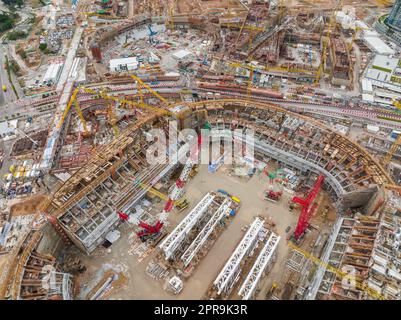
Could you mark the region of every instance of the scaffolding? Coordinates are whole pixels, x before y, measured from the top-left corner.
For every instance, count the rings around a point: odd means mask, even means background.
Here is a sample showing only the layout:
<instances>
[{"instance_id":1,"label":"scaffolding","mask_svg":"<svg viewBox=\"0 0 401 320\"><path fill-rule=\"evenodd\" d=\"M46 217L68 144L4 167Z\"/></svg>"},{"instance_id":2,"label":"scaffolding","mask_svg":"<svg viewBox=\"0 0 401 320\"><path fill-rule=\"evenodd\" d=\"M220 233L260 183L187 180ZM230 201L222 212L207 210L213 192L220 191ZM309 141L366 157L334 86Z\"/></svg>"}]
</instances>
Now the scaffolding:
<instances>
[{"instance_id":1,"label":"scaffolding","mask_svg":"<svg viewBox=\"0 0 401 320\"><path fill-rule=\"evenodd\" d=\"M281 237L273 233L272 233L269 238L267 242L261 251L256 261L244 282L241 287L238 293L244 299L242 300L247 300L251 299L263 274L268 267L273 261L276 250Z\"/></svg>"},{"instance_id":2,"label":"scaffolding","mask_svg":"<svg viewBox=\"0 0 401 320\"><path fill-rule=\"evenodd\" d=\"M230 208L231 200L227 198L224 201L204 227L197 236L181 257L181 259L184 263L185 267L189 265L192 260L196 255L202 247L219 222L223 219L223 217L229 214Z\"/></svg>"},{"instance_id":3,"label":"scaffolding","mask_svg":"<svg viewBox=\"0 0 401 320\"><path fill-rule=\"evenodd\" d=\"M251 252L258 240L258 236L263 227L264 222L265 221L259 218L255 218L242 240L229 259L214 282L213 284L217 290L217 294L219 295L223 292L228 293L238 278L240 271L240 264L244 257Z\"/></svg>"},{"instance_id":4,"label":"scaffolding","mask_svg":"<svg viewBox=\"0 0 401 320\"><path fill-rule=\"evenodd\" d=\"M164 240L159 246L159 247L164 253L167 260L171 258L176 250L186 237L192 228L199 220L205 213L213 201L216 196L211 193L207 193L204 197L197 205L181 222Z\"/></svg>"}]
</instances>

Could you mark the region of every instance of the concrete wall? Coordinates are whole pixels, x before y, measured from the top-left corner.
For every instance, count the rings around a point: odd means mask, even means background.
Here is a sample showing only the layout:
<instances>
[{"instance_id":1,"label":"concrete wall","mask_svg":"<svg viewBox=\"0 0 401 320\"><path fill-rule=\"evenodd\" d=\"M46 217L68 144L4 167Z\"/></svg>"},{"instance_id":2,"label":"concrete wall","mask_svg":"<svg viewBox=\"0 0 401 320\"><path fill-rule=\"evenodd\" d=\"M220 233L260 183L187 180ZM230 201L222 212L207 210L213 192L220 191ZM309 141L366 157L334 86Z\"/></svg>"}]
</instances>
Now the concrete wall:
<instances>
[{"instance_id":1,"label":"concrete wall","mask_svg":"<svg viewBox=\"0 0 401 320\"><path fill-rule=\"evenodd\" d=\"M58 257L63 249L64 249L65 245L61 237L49 222L46 226L44 226L42 230L43 236L38 245L37 250L38 252L46 254L49 254L55 257Z\"/></svg>"},{"instance_id":2,"label":"concrete wall","mask_svg":"<svg viewBox=\"0 0 401 320\"><path fill-rule=\"evenodd\" d=\"M381 204L383 204L386 199L385 193L385 189L383 187L379 187L377 191L366 204L364 207L364 210L367 215L375 215L379 213Z\"/></svg>"},{"instance_id":3,"label":"concrete wall","mask_svg":"<svg viewBox=\"0 0 401 320\"><path fill-rule=\"evenodd\" d=\"M344 208L358 208L362 207L362 208L373 199L375 198L377 190L377 186L373 186L371 187L366 189L360 190L353 192L348 193L343 196L342 197L341 202ZM363 212L361 213L365 213L367 212Z\"/></svg>"}]
</instances>

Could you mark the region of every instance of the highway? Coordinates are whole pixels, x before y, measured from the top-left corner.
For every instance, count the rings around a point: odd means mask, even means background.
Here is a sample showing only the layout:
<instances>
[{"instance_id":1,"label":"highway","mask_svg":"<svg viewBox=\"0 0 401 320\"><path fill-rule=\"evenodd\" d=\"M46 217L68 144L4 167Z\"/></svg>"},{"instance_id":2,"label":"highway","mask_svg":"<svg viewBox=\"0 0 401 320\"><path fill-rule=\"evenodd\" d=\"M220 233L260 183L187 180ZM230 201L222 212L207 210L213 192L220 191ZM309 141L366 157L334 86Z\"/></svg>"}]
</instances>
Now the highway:
<instances>
[{"instance_id":1,"label":"highway","mask_svg":"<svg viewBox=\"0 0 401 320\"><path fill-rule=\"evenodd\" d=\"M49 169L51 165L54 156L57 143L61 130L57 126L66 108L73 90L75 79L71 72L76 54L84 29L82 26L78 26L75 30L61 75L55 91L60 92L60 99L59 99L53 120L52 130L49 131L48 139L41 166L44 169Z\"/></svg>"}]
</instances>

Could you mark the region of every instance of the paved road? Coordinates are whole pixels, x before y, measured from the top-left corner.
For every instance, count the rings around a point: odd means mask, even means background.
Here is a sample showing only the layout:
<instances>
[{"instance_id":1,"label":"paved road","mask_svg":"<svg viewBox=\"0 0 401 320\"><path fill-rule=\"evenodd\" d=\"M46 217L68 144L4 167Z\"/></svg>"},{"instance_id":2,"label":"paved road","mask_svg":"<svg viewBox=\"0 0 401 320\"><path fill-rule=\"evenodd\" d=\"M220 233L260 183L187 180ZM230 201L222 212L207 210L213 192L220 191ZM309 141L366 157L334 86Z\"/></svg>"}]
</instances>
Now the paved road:
<instances>
[{"instance_id":1,"label":"paved road","mask_svg":"<svg viewBox=\"0 0 401 320\"><path fill-rule=\"evenodd\" d=\"M0 66L1 70L0 75L0 89L4 84L7 88L7 91L5 92L1 89L0 92L0 106L2 107L7 104L17 99L15 94L12 89L11 85L9 82L8 76L7 72L4 67L5 61L5 55L7 51L7 47L4 45L0 45Z\"/></svg>"},{"instance_id":2,"label":"paved road","mask_svg":"<svg viewBox=\"0 0 401 320\"><path fill-rule=\"evenodd\" d=\"M56 88L56 91L60 93L60 98L58 102L53 121L52 130L49 131L47 147L44 151L41 167L45 169L50 168L52 163L61 129L57 127L71 96L75 79L71 72L78 47L84 30L82 26L78 26L75 31L73 38L72 38L70 46L62 72Z\"/></svg>"}]
</instances>

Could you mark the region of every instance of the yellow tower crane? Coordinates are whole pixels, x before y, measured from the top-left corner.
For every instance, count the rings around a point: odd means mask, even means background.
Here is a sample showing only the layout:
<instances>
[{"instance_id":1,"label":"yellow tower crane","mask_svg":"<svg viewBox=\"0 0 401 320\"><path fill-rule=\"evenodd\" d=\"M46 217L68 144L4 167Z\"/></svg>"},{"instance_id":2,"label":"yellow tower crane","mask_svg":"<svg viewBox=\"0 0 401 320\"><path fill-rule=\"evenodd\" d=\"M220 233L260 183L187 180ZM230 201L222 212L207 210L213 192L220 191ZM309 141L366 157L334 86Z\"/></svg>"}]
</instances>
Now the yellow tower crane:
<instances>
[{"instance_id":1,"label":"yellow tower crane","mask_svg":"<svg viewBox=\"0 0 401 320\"><path fill-rule=\"evenodd\" d=\"M64 122L67 115L73 104L82 124L84 131L85 134L90 134L87 127L86 121L83 116L82 112L79 106L78 102L76 98L81 88L82 87L77 87L73 92L69 101L57 125L56 124L57 130L61 128Z\"/></svg>"},{"instance_id":2,"label":"yellow tower crane","mask_svg":"<svg viewBox=\"0 0 401 320\"><path fill-rule=\"evenodd\" d=\"M174 12L174 8L176 5L177 0L169 0L168 2L168 6L167 10L168 12L168 16L166 20L166 26L173 30L174 30L175 26L174 21L174 16L173 18Z\"/></svg>"},{"instance_id":3,"label":"yellow tower crane","mask_svg":"<svg viewBox=\"0 0 401 320\"><path fill-rule=\"evenodd\" d=\"M390 6L394 4L394 1L390 0L376 0L377 2L386 7Z\"/></svg>"},{"instance_id":4,"label":"yellow tower crane","mask_svg":"<svg viewBox=\"0 0 401 320\"><path fill-rule=\"evenodd\" d=\"M113 109L113 103L110 103L107 110L108 114L109 122L112 127L114 131L114 135L117 137L119 134L119 129L117 125L117 118Z\"/></svg>"},{"instance_id":5,"label":"yellow tower crane","mask_svg":"<svg viewBox=\"0 0 401 320\"><path fill-rule=\"evenodd\" d=\"M323 41L323 48L321 58L321 62L318 68L315 80L315 83L319 83L320 80L323 72L324 71L324 67L326 63L326 58L328 45L330 41L330 36L332 31L335 24L335 15L336 11L342 7L342 0L339 0L337 5L333 10L330 17L328 28L328 35L329 39L327 41Z\"/></svg>"},{"instance_id":6,"label":"yellow tower crane","mask_svg":"<svg viewBox=\"0 0 401 320\"><path fill-rule=\"evenodd\" d=\"M352 38L352 40L347 49L348 49L348 52L351 52L352 47L359 33L359 31L365 30L369 30L368 28L358 27L359 26L355 27L355 32Z\"/></svg>"},{"instance_id":7,"label":"yellow tower crane","mask_svg":"<svg viewBox=\"0 0 401 320\"><path fill-rule=\"evenodd\" d=\"M243 29L255 31L259 31L260 32L265 30L264 28L250 25L245 25L241 28ZM220 26L230 28L228 29L240 28L242 27L238 24L234 23L221 23Z\"/></svg>"},{"instance_id":8,"label":"yellow tower crane","mask_svg":"<svg viewBox=\"0 0 401 320\"><path fill-rule=\"evenodd\" d=\"M161 101L165 104L165 108L169 106L169 102L163 97L149 86L145 83L138 77L135 75L131 75L131 76L137 83L138 93L142 96L142 92L141 90L144 89L148 90L151 93ZM143 104L143 96L141 99L141 104ZM141 91L140 94L139 91L140 91Z\"/></svg>"},{"instance_id":9,"label":"yellow tower crane","mask_svg":"<svg viewBox=\"0 0 401 320\"><path fill-rule=\"evenodd\" d=\"M98 95L102 98L109 100L116 101L123 104L129 105L135 108L142 108L147 109L160 114L168 115L172 115L172 113L166 109L150 105L143 102L137 102L112 96L105 93L106 92L98 91L80 86L74 90L66 107L59 121L56 126L59 130L61 128L67 116L69 111L73 104L75 108L83 126L85 134L90 134L89 130L87 129L87 125L80 108L77 99L77 94L81 91L91 94ZM139 84L148 90L165 104L166 108L169 106L168 101L161 96L155 91L147 85L140 79L135 76L132 78L136 79ZM114 114L111 118L115 118Z\"/></svg>"},{"instance_id":10,"label":"yellow tower crane","mask_svg":"<svg viewBox=\"0 0 401 320\"><path fill-rule=\"evenodd\" d=\"M250 72L249 77L247 84L247 99L250 100L252 86L252 82L254 74L255 69L258 69L255 67L250 65L246 65L239 63L234 62L230 62L229 65L230 67L246 69L247 70Z\"/></svg>"},{"instance_id":11,"label":"yellow tower crane","mask_svg":"<svg viewBox=\"0 0 401 320\"><path fill-rule=\"evenodd\" d=\"M295 68L285 67L276 67L262 66L258 67L250 65L247 65L235 62L229 62L228 64L230 67L241 68L249 70L250 72L248 83L248 99L250 98L252 86L252 83L255 70L273 71L284 72L289 73L287 72L298 73L309 73L313 72L308 70Z\"/></svg>"},{"instance_id":12,"label":"yellow tower crane","mask_svg":"<svg viewBox=\"0 0 401 320\"><path fill-rule=\"evenodd\" d=\"M285 5L285 0L279 0L277 4L279 12L278 20L280 24L281 23L284 17L286 4Z\"/></svg>"},{"instance_id":13,"label":"yellow tower crane","mask_svg":"<svg viewBox=\"0 0 401 320\"><path fill-rule=\"evenodd\" d=\"M317 265L319 265L328 270L332 272L342 280L348 280L352 281L355 285L355 287L365 292L370 296L378 300L385 300L385 298L379 293L365 284L361 282L358 278L343 271L325 262L314 256L310 253L293 244L292 242L288 242L288 246L293 249L297 251Z\"/></svg>"}]
</instances>

